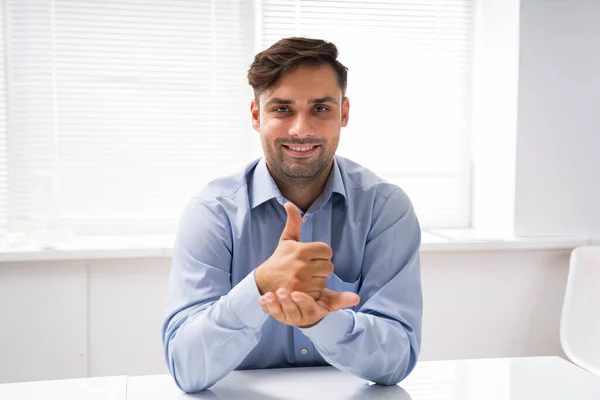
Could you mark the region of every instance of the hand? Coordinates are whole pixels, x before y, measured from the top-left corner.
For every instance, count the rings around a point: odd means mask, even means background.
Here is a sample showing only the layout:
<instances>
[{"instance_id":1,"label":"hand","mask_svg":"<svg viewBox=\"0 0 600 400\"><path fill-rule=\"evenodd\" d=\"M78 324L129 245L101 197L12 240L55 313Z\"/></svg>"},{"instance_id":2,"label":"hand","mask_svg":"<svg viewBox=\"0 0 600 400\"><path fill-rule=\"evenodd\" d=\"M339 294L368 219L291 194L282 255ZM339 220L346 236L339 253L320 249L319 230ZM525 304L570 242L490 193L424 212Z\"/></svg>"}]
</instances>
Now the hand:
<instances>
[{"instance_id":1,"label":"hand","mask_svg":"<svg viewBox=\"0 0 600 400\"><path fill-rule=\"evenodd\" d=\"M326 243L320 242L304 243L300 242L300 234L302 223L300 212L293 203L289 202L285 205L287 220L278 245L272 256L255 270L255 279L261 295L270 292L274 292L281 287L289 292L298 291L307 293L314 299L318 299L322 290L327 286L327 276L333 273L333 265L330 260L332 256L332 249Z\"/></svg>"},{"instance_id":2,"label":"hand","mask_svg":"<svg viewBox=\"0 0 600 400\"><path fill-rule=\"evenodd\" d=\"M276 291L277 296L270 292L265 294L259 298L259 303L264 311L275 319L288 325L306 328L313 326L323 319L329 313L344 308L354 306L359 303L360 299L358 295L352 292L335 292L328 289L323 290L319 299L315 301L312 297L305 293L297 291L291 293L285 289L281 288Z\"/></svg>"}]
</instances>

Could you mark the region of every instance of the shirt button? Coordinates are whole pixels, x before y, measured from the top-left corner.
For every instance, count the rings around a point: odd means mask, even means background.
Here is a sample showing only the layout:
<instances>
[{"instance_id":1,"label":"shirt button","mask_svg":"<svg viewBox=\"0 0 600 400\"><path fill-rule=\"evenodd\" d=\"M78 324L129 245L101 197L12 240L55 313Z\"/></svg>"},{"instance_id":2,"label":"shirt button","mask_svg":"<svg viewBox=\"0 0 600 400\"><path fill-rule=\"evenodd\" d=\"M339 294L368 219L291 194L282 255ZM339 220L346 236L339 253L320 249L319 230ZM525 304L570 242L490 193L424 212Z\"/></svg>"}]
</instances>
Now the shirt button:
<instances>
[{"instance_id":1,"label":"shirt button","mask_svg":"<svg viewBox=\"0 0 600 400\"><path fill-rule=\"evenodd\" d=\"M306 355L308 352L306 348L302 348L301 350L301 354L304 355Z\"/></svg>"},{"instance_id":2,"label":"shirt button","mask_svg":"<svg viewBox=\"0 0 600 400\"><path fill-rule=\"evenodd\" d=\"M305 217L304 218L303 216L302 221L304 224L307 220L307 218Z\"/></svg>"}]
</instances>

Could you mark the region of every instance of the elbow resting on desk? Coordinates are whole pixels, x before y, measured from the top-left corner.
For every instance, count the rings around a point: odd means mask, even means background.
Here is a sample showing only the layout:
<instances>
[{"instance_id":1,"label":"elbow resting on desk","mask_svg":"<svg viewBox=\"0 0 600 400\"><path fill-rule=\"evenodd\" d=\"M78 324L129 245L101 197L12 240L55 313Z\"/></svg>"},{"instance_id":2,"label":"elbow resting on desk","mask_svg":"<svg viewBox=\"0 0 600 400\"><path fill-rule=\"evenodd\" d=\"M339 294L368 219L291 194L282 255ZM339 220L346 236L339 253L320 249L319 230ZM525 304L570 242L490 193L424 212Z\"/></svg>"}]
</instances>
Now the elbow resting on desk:
<instances>
[{"instance_id":1,"label":"elbow resting on desk","mask_svg":"<svg viewBox=\"0 0 600 400\"><path fill-rule=\"evenodd\" d=\"M326 361L340 370L380 385L395 385L407 377L415 367L420 351L420 320L411 316L407 313L408 318L400 318L396 320L370 310L357 313L349 309L342 312L331 313L316 326L303 331L312 340L319 352ZM347 328L337 332L335 327L343 325L348 320Z\"/></svg>"},{"instance_id":2,"label":"elbow resting on desk","mask_svg":"<svg viewBox=\"0 0 600 400\"><path fill-rule=\"evenodd\" d=\"M260 330L247 328L231 330L227 335L222 334L223 328L218 328L211 314L219 307L215 306L191 316L189 314L175 322L172 318L165 326L163 340L166 361L171 375L180 389L187 393L195 393L212 386L240 364L252 348L254 348L260 338ZM238 350L230 354L222 351L226 346ZM215 333L220 329L220 334Z\"/></svg>"},{"instance_id":3,"label":"elbow resting on desk","mask_svg":"<svg viewBox=\"0 0 600 400\"><path fill-rule=\"evenodd\" d=\"M401 360L397 368L393 373L388 376L384 376L376 378L371 381L379 385L388 386L396 385L405 379L412 371L416 365L417 356L413 348L410 349L409 359L407 363Z\"/></svg>"},{"instance_id":4,"label":"elbow resting on desk","mask_svg":"<svg viewBox=\"0 0 600 400\"><path fill-rule=\"evenodd\" d=\"M211 348L218 347L216 342L213 346L207 346L204 339L205 333L203 331L206 326L202 320L202 316L196 314L196 318L189 319L187 316L177 321L171 320L164 325L163 340L166 362L170 373L178 387L186 393L193 393L201 391L213 385L228 372L226 366L209 371L206 361L215 356L211 352Z\"/></svg>"},{"instance_id":5,"label":"elbow resting on desk","mask_svg":"<svg viewBox=\"0 0 600 400\"><path fill-rule=\"evenodd\" d=\"M388 356L383 359L376 357L373 359L373 363L364 363L364 370L349 370L347 371L361 378L383 386L392 386L397 384L404 380L412 371L415 368L418 354L413 347L410 347L408 354L401 355L397 361L395 362ZM372 366L378 363L385 364L385 358L387 358L389 363L390 368L389 372ZM394 369L393 365L397 365ZM344 370L344 368L339 369Z\"/></svg>"},{"instance_id":6,"label":"elbow resting on desk","mask_svg":"<svg viewBox=\"0 0 600 400\"><path fill-rule=\"evenodd\" d=\"M206 380L207 376L205 368L199 368L198 364L194 365L197 369L192 376L190 373L190 362L184 358L191 355L191 349L184 349L189 344L185 342L186 332L185 323L189 316L185 313L178 318L172 315L163 323L162 338L165 358L168 369L176 384L181 390L187 393L192 393L200 391L208 387ZM200 343L194 350L204 352L204 345Z\"/></svg>"},{"instance_id":7,"label":"elbow resting on desk","mask_svg":"<svg viewBox=\"0 0 600 400\"><path fill-rule=\"evenodd\" d=\"M213 385L216 382L209 382L206 367L202 368L195 368L192 375L189 367L189 363L181 358L185 357L191 353L181 350L177 344L176 335L177 331L175 331L165 339L165 354L169 371L177 386L183 391L187 393L195 393L203 390Z\"/></svg>"}]
</instances>

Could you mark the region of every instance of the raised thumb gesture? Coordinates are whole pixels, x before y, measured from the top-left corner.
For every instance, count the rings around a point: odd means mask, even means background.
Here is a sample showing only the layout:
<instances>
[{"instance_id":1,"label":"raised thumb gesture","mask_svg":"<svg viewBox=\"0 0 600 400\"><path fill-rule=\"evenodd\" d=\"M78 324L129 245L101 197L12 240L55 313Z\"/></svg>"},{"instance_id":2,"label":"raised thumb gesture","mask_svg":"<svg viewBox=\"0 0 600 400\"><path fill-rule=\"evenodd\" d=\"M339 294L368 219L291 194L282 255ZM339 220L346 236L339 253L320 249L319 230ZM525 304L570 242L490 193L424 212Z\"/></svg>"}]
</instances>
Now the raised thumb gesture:
<instances>
[{"instance_id":1,"label":"raised thumb gesture","mask_svg":"<svg viewBox=\"0 0 600 400\"><path fill-rule=\"evenodd\" d=\"M273 254L262 264L255 269L254 274L257 287L261 295L270 292L274 293L280 288L291 291L300 291L306 293L314 299L318 299L322 290L327 286L327 278L333 271L334 267L331 261L333 249L325 242L313 242L303 243L299 240L302 226L302 216L298 208L293 203L289 202L284 205L287 216L286 224L281 234L279 242Z\"/></svg>"},{"instance_id":2,"label":"raised thumb gesture","mask_svg":"<svg viewBox=\"0 0 600 400\"><path fill-rule=\"evenodd\" d=\"M292 202L288 202L284 205L287 215L287 219L286 224L281 234L280 241L287 240L300 241L300 236L302 224L302 217L300 212L296 206Z\"/></svg>"}]
</instances>

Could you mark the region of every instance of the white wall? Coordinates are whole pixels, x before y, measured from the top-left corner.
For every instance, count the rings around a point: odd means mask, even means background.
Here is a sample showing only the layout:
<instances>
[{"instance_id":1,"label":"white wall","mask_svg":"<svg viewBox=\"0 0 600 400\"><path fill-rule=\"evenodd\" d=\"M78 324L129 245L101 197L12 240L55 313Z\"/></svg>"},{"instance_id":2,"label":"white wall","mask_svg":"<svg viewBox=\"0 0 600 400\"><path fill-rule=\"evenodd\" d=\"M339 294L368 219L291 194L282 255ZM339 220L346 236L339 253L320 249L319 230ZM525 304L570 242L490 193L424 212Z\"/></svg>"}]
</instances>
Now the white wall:
<instances>
[{"instance_id":1,"label":"white wall","mask_svg":"<svg viewBox=\"0 0 600 400\"><path fill-rule=\"evenodd\" d=\"M516 235L571 234L600 235L600 1L594 0L565 1L521 0L519 89L515 213L515 231Z\"/></svg>"},{"instance_id":2,"label":"white wall","mask_svg":"<svg viewBox=\"0 0 600 400\"><path fill-rule=\"evenodd\" d=\"M22 381L122 374L133 375L166 373L160 338L160 331L170 262L168 258L84 262L72 261L60 262L0 264L0 383ZM568 267L568 250L518 251L503 251L494 252L423 253L422 270L425 303L422 360L462 358L545 355L562 355L558 339L559 316Z\"/></svg>"},{"instance_id":3,"label":"white wall","mask_svg":"<svg viewBox=\"0 0 600 400\"><path fill-rule=\"evenodd\" d=\"M163 314L170 259L147 259L13 263L0 263L0 383L10 382L124 374L139 375L166 372L161 349L160 330Z\"/></svg>"},{"instance_id":4,"label":"white wall","mask_svg":"<svg viewBox=\"0 0 600 400\"><path fill-rule=\"evenodd\" d=\"M45 379L85 376L87 361L87 276L85 264L49 263L24 263L12 265L0 264L0 383L20 380Z\"/></svg>"},{"instance_id":5,"label":"white wall","mask_svg":"<svg viewBox=\"0 0 600 400\"><path fill-rule=\"evenodd\" d=\"M569 251L552 250L548 251L520 251L424 253L422 257L422 273L424 297L423 343L422 356L423 360L552 355L565 356L560 347L559 336L560 315L568 271Z\"/></svg>"}]
</instances>

